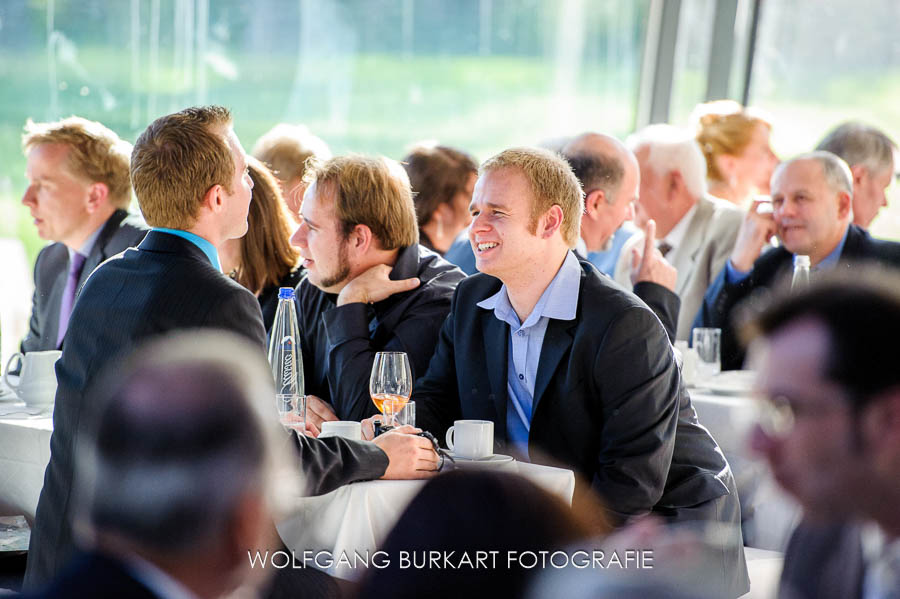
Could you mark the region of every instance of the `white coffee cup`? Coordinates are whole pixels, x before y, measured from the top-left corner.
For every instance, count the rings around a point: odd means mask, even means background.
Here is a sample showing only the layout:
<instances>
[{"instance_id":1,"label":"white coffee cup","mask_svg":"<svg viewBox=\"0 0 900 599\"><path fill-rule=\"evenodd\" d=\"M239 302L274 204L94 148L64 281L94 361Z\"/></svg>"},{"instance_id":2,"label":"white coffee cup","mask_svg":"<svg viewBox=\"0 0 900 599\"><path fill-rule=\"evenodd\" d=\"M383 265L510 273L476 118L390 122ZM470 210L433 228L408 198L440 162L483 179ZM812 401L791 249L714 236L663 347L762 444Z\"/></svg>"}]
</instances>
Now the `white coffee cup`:
<instances>
[{"instance_id":1,"label":"white coffee cup","mask_svg":"<svg viewBox=\"0 0 900 599\"><path fill-rule=\"evenodd\" d=\"M25 354L17 353L12 356L7 364L3 379L5 384L15 391L19 398L29 405L46 405L54 402L57 384L55 369L55 364L61 355L61 351L56 350L29 352ZM17 382L9 378L9 368L17 358L22 360L22 367Z\"/></svg>"},{"instance_id":2,"label":"white coffee cup","mask_svg":"<svg viewBox=\"0 0 900 599\"><path fill-rule=\"evenodd\" d=\"M354 440L358 441L362 440L362 436L361 423L356 421L326 421L322 423L319 438L335 437L342 437L350 440Z\"/></svg>"},{"instance_id":3,"label":"white coffee cup","mask_svg":"<svg viewBox=\"0 0 900 599\"><path fill-rule=\"evenodd\" d=\"M468 459L478 459L493 456L493 438L494 422L485 420L457 420L447 431L445 440L448 447L455 456Z\"/></svg>"}]
</instances>

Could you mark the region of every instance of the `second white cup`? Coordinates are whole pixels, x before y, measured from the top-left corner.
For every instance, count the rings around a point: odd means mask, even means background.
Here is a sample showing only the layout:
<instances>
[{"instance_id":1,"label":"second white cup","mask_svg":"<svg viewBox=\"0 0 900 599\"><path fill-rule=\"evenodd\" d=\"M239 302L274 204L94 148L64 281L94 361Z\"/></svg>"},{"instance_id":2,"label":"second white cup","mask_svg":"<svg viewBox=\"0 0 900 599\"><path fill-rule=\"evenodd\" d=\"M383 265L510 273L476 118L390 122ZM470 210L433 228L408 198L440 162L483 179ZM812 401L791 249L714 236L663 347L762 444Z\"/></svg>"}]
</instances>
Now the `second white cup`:
<instances>
[{"instance_id":1,"label":"second white cup","mask_svg":"<svg viewBox=\"0 0 900 599\"><path fill-rule=\"evenodd\" d=\"M457 457L468 459L478 459L493 456L493 438L494 422L485 420L457 420L447 431L445 440L448 447Z\"/></svg>"},{"instance_id":2,"label":"second white cup","mask_svg":"<svg viewBox=\"0 0 900 599\"><path fill-rule=\"evenodd\" d=\"M320 436L318 437L323 438L335 436L358 441L362 440L362 436L361 423L354 421L326 421L322 423Z\"/></svg>"}]
</instances>

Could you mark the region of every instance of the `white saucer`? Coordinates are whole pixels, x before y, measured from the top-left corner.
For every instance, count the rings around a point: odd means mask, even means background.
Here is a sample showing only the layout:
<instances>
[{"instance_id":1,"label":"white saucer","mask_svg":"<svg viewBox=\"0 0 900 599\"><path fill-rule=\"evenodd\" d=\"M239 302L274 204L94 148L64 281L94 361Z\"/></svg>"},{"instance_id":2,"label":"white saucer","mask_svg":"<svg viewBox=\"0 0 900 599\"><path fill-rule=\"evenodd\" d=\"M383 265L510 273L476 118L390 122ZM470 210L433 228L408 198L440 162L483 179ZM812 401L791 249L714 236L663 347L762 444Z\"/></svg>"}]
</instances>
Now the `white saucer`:
<instances>
[{"instance_id":1,"label":"white saucer","mask_svg":"<svg viewBox=\"0 0 900 599\"><path fill-rule=\"evenodd\" d=\"M510 456L501 454L495 454L482 458L473 459L457 456L451 453L457 467L469 468L472 467L478 468L483 467L499 467L510 464L514 462L514 458Z\"/></svg>"},{"instance_id":2,"label":"white saucer","mask_svg":"<svg viewBox=\"0 0 900 599\"><path fill-rule=\"evenodd\" d=\"M724 395L747 395L751 393L756 374L755 372L743 370L736 370L734 371L724 371L706 380L697 383L697 387L708 390L715 394Z\"/></svg>"}]
</instances>

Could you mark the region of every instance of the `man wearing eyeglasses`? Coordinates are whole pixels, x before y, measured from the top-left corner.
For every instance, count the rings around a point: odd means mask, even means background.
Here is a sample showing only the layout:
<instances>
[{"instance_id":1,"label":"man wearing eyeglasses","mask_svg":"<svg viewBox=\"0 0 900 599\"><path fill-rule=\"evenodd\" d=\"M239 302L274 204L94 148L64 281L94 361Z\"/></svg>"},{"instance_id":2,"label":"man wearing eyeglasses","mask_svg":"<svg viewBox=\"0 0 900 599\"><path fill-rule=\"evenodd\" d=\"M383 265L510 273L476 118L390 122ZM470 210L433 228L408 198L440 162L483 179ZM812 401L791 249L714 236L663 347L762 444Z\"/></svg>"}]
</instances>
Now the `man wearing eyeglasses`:
<instances>
[{"instance_id":1,"label":"man wearing eyeglasses","mask_svg":"<svg viewBox=\"0 0 900 599\"><path fill-rule=\"evenodd\" d=\"M759 369L758 385L769 409L752 436L752 447L766 458L777 481L801 503L805 517L792 536L785 557L780 596L796 598L884 598L900 596L900 452L900 373L891 346L900 335L900 276L856 271L852 279L833 277L764 311L753 324L757 339L751 347L751 358Z\"/></svg>"}]
</instances>

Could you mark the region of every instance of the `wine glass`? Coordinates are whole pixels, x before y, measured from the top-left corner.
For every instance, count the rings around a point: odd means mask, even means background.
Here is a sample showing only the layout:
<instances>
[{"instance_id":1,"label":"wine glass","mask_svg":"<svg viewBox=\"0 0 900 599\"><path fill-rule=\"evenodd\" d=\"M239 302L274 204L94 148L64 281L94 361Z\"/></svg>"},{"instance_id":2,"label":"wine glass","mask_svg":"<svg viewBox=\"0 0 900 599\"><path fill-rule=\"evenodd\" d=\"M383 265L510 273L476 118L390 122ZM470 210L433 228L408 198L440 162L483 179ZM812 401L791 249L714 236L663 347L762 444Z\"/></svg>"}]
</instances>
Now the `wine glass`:
<instances>
[{"instance_id":1,"label":"wine glass","mask_svg":"<svg viewBox=\"0 0 900 599\"><path fill-rule=\"evenodd\" d=\"M383 428L393 426L395 414L403 409L409 399L412 389L412 376L407 354L403 352L378 352L375 357L370 378L369 390L374 404L384 416L382 423Z\"/></svg>"}]
</instances>

